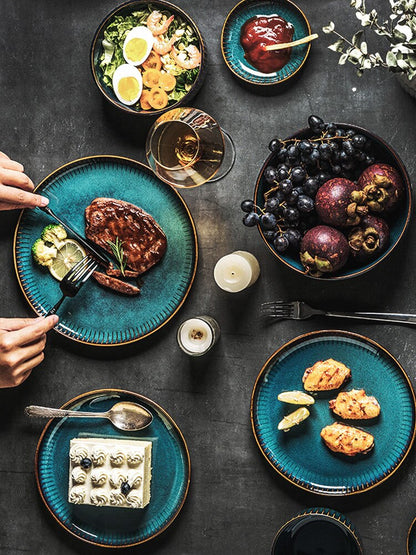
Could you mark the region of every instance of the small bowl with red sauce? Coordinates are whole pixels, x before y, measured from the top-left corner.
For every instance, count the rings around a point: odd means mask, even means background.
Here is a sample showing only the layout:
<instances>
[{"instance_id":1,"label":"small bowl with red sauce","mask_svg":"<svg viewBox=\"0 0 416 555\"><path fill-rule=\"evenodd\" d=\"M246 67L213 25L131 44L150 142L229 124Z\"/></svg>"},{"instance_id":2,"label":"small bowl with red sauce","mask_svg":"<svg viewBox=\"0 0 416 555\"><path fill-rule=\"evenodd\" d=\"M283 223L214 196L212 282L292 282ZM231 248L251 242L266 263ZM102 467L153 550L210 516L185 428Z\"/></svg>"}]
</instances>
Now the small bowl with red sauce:
<instances>
[{"instance_id":1,"label":"small bowl with red sauce","mask_svg":"<svg viewBox=\"0 0 416 555\"><path fill-rule=\"evenodd\" d=\"M221 45L224 61L235 77L249 85L272 88L285 82L299 72L306 60L311 47L310 43L275 51L267 51L264 47L268 45L291 42L311 34L311 28L305 15L291 0L243 0L231 10L226 19L222 30Z\"/></svg>"}]
</instances>

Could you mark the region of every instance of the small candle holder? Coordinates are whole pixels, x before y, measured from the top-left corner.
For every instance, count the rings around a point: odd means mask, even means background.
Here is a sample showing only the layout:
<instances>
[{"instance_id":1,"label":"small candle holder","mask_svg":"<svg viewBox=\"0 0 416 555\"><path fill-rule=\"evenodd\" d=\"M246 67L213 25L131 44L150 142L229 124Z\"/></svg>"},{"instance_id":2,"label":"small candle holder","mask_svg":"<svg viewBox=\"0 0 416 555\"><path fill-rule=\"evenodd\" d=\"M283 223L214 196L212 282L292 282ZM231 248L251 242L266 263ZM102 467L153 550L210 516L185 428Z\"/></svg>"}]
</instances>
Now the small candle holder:
<instances>
[{"instance_id":1,"label":"small candle holder","mask_svg":"<svg viewBox=\"0 0 416 555\"><path fill-rule=\"evenodd\" d=\"M182 351L191 356L201 356L207 353L216 343L220 336L220 329L219 325L215 319L209 316L198 316L185 321L180 326L177 333L177 342Z\"/></svg>"}]
</instances>

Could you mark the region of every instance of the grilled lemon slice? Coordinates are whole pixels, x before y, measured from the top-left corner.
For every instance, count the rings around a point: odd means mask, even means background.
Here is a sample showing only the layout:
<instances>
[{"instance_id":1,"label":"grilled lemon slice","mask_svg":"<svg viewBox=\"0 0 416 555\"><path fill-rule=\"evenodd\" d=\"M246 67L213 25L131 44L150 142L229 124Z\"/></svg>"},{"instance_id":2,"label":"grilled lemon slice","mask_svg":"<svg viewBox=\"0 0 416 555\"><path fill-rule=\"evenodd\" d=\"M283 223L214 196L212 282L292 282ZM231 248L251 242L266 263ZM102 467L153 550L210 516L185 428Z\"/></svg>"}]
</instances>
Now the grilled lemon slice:
<instances>
[{"instance_id":1,"label":"grilled lemon slice","mask_svg":"<svg viewBox=\"0 0 416 555\"><path fill-rule=\"evenodd\" d=\"M300 405L311 405L315 403L315 399L311 396L301 391L288 391L280 393L277 397L279 401L291 404Z\"/></svg>"},{"instance_id":2,"label":"grilled lemon slice","mask_svg":"<svg viewBox=\"0 0 416 555\"><path fill-rule=\"evenodd\" d=\"M299 424L307 418L310 414L309 410L305 407L301 407L283 418L278 425L278 430L288 431L294 426Z\"/></svg>"},{"instance_id":3,"label":"grilled lemon slice","mask_svg":"<svg viewBox=\"0 0 416 555\"><path fill-rule=\"evenodd\" d=\"M67 239L63 241L63 246L58 250L56 258L54 259L49 267L50 272L55 279L59 280L60 282L69 270L86 256L86 252L78 242L72 239Z\"/></svg>"}]
</instances>

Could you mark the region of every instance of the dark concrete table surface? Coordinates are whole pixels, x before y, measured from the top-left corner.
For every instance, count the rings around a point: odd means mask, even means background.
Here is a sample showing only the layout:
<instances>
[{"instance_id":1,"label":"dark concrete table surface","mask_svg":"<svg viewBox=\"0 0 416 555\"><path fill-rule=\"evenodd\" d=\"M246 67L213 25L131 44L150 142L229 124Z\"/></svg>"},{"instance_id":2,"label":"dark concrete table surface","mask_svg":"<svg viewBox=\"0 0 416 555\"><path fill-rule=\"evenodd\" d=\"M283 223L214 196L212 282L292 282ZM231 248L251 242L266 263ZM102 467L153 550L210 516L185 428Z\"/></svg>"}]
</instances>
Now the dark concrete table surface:
<instances>
[{"instance_id":1,"label":"dark concrete table surface","mask_svg":"<svg viewBox=\"0 0 416 555\"><path fill-rule=\"evenodd\" d=\"M29 422L22 413L27 404L58 406L82 392L103 387L118 387L140 392L163 406L180 426L188 442L193 466L190 493L178 520L160 538L132 552L176 555L229 554L268 554L275 531L290 517L308 506L328 506L344 512L357 525L367 555L397 555L405 553L407 531L416 513L416 461L413 452L395 475L373 491L343 499L319 497L301 491L281 479L265 462L255 443L250 427L249 406L253 382L266 359L283 343L304 332L334 326L330 321L285 322L266 328L255 319L260 302L277 298L302 298L315 305L339 309L373 309L416 312L414 245L416 234L413 222L409 234L387 263L363 277L341 283L319 283L291 273L272 256L255 231L241 226L240 200L252 196L254 183L272 137L287 135L304 126L309 114L316 113L329 121L345 121L365 126L386 139L399 152L411 175L415 176L415 101L403 91L393 74L376 70L359 79L352 66L337 66L337 57L326 48L330 40L324 35L315 43L301 78L275 97L263 97L246 91L235 81L222 60L219 40L223 21L233 5L233 0L196 1L176 0L198 23L209 48L207 81L193 103L215 116L236 141L237 161L226 179L183 193L195 219L201 248L198 271L189 299L171 323L148 340L109 352L83 348L50 333L44 362L20 388L0 391L0 551L1 555L92 553L98 551L70 537L55 523L41 503L35 484L33 462L42 422ZM118 3L114 0L68 0L64 2L17 0L2 0L0 10L0 149L22 163L35 183L71 159L94 154L117 154L144 161L143 142L146 128L133 118L121 120L106 106L92 80L89 65L89 49L92 36L101 19ZM258 256L263 274L248 292L232 296L218 289L213 280L213 267L219 256L243 248ZM13 265L12 240L18 213L3 213L0 219L1 317L32 315L17 284ZM210 357L193 362L176 347L175 332L181 320L203 313L213 315L221 325L222 338ZM365 334L390 349L416 383L414 330L410 327L338 321L336 327ZM346 0L311 1L299 0L316 32L332 18L351 34L358 23Z\"/></svg>"}]
</instances>

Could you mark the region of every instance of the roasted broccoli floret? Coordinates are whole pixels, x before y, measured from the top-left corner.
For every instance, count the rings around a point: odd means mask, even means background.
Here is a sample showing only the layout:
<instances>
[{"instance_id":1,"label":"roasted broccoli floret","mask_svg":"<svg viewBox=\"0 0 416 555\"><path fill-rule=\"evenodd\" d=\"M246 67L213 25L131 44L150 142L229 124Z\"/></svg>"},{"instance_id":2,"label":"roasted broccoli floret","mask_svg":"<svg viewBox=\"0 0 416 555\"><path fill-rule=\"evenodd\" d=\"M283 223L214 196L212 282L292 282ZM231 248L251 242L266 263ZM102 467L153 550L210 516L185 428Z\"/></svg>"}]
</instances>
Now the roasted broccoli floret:
<instances>
[{"instance_id":1,"label":"roasted broccoli floret","mask_svg":"<svg viewBox=\"0 0 416 555\"><path fill-rule=\"evenodd\" d=\"M63 240L67 238L67 234L65 229L61 225L55 224L48 224L43 230L41 235L41 239L47 243L52 243L59 250L63 245Z\"/></svg>"},{"instance_id":2,"label":"roasted broccoli floret","mask_svg":"<svg viewBox=\"0 0 416 555\"><path fill-rule=\"evenodd\" d=\"M43 266L50 266L57 255L57 248L54 246L51 247L47 246L43 240L39 238L35 242L32 247L32 254L34 258L35 262Z\"/></svg>"}]
</instances>

